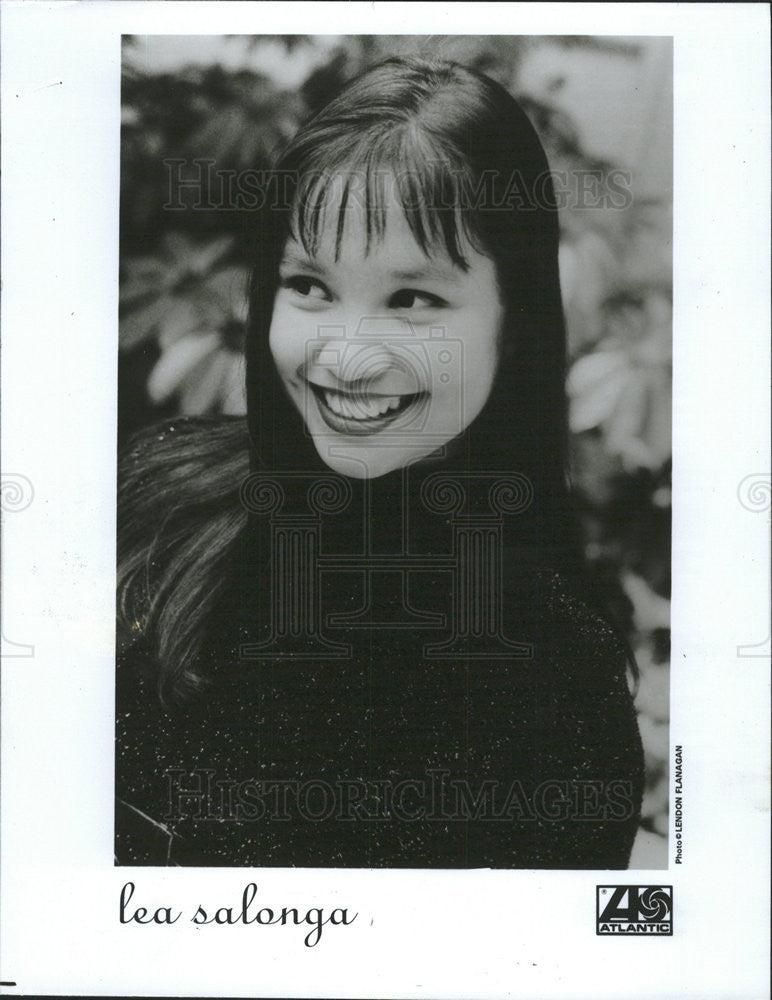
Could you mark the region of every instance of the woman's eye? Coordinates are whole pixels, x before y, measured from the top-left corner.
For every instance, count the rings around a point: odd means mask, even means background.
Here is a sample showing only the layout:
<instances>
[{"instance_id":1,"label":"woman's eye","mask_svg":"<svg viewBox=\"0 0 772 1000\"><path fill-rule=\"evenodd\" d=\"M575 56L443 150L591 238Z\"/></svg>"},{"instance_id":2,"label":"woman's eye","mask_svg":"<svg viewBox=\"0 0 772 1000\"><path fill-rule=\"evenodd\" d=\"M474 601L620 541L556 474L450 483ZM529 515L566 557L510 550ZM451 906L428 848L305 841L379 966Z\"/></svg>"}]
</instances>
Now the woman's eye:
<instances>
[{"instance_id":1,"label":"woman's eye","mask_svg":"<svg viewBox=\"0 0 772 1000\"><path fill-rule=\"evenodd\" d=\"M415 308L440 307L446 304L444 300L437 296L430 293L412 289L402 289L392 295L390 302L390 307L396 309L403 309L407 310Z\"/></svg>"},{"instance_id":2,"label":"woman's eye","mask_svg":"<svg viewBox=\"0 0 772 1000\"><path fill-rule=\"evenodd\" d=\"M331 298L329 291L321 282L313 278L302 276L291 276L281 280L282 286L294 292L301 297L314 301L329 301Z\"/></svg>"}]
</instances>

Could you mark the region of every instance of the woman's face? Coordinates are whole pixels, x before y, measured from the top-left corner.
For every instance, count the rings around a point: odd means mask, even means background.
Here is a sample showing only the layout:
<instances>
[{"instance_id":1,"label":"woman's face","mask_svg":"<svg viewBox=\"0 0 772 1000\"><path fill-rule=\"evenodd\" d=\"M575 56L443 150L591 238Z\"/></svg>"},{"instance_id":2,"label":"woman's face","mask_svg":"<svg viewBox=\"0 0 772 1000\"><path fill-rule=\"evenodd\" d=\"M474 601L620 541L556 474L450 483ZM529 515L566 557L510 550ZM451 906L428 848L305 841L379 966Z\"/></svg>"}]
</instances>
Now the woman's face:
<instances>
[{"instance_id":1,"label":"woman's face","mask_svg":"<svg viewBox=\"0 0 772 1000\"><path fill-rule=\"evenodd\" d=\"M353 205L347 210L339 254L335 253L337 213L323 226L317 252L312 257L293 239L285 247L270 328L270 348L279 373L323 461L335 471L354 478L375 478L434 454L465 429L483 408L493 384L503 312L493 262L467 245L461 247L470 269L463 271L442 249L427 257L416 242L401 210L390 210L382 237L374 237L367 251L365 210Z\"/></svg>"}]
</instances>

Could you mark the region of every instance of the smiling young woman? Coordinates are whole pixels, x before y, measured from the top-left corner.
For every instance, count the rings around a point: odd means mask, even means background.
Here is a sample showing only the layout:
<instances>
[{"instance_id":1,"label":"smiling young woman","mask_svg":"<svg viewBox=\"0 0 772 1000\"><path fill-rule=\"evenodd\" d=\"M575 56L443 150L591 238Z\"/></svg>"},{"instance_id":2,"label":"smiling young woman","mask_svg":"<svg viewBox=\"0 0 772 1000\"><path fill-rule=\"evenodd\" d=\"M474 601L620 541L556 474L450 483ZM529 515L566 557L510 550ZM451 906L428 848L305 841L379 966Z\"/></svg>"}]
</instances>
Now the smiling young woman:
<instances>
[{"instance_id":1,"label":"smiling young woman","mask_svg":"<svg viewBox=\"0 0 772 1000\"><path fill-rule=\"evenodd\" d=\"M118 669L117 856L121 863L408 867L625 868L636 830L642 783L642 752L626 676L626 648L588 592L565 477L564 330L558 276L558 229L544 152L526 116L509 94L485 77L457 65L390 60L356 80L300 130L275 167L289 197L260 214L246 349L248 421L182 421L135 440L121 468L119 611L126 638ZM536 209L521 212L504 197L513 174L540 194ZM456 795L447 809L433 798L438 779ZM483 176L492 202L479 204Z\"/></svg>"}]
</instances>

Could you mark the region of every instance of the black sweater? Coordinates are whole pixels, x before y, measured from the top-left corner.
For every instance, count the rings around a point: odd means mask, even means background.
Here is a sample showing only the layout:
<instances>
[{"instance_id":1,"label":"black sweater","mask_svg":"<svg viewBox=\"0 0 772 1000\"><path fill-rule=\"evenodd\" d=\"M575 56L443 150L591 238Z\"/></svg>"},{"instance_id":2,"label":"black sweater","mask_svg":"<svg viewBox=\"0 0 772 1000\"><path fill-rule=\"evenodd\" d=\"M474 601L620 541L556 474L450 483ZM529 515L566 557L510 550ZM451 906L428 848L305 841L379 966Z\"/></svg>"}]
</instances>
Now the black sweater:
<instances>
[{"instance_id":1,"label":"black sweater","mask_svg":"<svg viewBox=\"0 0 772 1000\"><path fill-rule=\"evenodd\" d=\"M241 587L228 587L212 620L202 660L211 683L199 697L180 706L163 706L138 646L120 652L117 671L116 862L122 865L603 869L626 868L638 823L643 780L642 748L626 677L625 653L610 627L553 573L537 572L505 589L505 633L530 647L527 657L441 659L425 655L426 644L437 640L437 628L341 627L333 637L349 643L348 654L323 658L245 659L239 655L241 643L258 639ZM362 581L337 587L338 611L360 606ZM440 611L445 595L440 577L423 586Z\"/></svg>"}]
</instances>

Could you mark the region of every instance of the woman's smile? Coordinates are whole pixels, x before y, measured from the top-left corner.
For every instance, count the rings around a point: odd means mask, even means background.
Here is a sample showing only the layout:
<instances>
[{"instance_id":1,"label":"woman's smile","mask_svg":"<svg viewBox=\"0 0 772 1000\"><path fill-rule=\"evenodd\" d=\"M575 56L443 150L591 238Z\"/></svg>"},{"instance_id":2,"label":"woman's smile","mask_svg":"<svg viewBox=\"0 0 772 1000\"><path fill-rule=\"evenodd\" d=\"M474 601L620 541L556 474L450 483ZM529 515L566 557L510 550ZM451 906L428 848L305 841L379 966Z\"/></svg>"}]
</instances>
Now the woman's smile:
<instances>
[{"instance_id":1,"label":"woman's smile","mask_svg":"<svg viewBox=\"0 0 772 1000\"><path fill-rule=\"evenodd\" d=\"M319 408L319 412L327 426L338 433L360 435L377 434L393 424L401 415L408 415L411 420L428 400L428 393L423 392L400 395L388 395L360 390L355 391L327 388L307 380L308 385Z\"/></svg>"}]
</instances>

